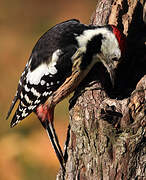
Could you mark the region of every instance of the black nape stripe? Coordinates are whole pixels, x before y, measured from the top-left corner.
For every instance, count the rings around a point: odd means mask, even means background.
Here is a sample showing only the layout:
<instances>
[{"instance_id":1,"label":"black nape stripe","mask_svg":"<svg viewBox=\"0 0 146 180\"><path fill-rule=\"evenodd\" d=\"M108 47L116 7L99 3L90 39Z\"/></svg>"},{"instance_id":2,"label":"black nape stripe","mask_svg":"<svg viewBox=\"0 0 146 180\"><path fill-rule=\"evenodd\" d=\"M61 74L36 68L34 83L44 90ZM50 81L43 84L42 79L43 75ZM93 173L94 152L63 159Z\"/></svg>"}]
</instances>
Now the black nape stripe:
<instances>
[{"instance_id":1,"label":"black nape stripe","mask_svg":"<svg viewBox=\"0 0 146 180\"><path fill-rule=\"evenodd\" d=\"M89 54L93 56L95 54L99 53L101 49L102 40L103 38L102 34L97 34L99 35L95 35L90 41L88 41L87 45L87 49L86 54Z\"/></svg>"},{"instance_id":2,"label":"black nape stripe","mask_svg":"<svg viewBox=\"0 0 146 180\"><path fill-rule=\"evenodd\" d=\"M83 58L80 68L83 69L84 69L91 63L93 56L94 55L100 52L101 50L102 41L103 37L102 34L97 34L99 35L95 35L92 39L88 41L87 45L86 52L83 56Z\"/></svg>"}]
</instances>

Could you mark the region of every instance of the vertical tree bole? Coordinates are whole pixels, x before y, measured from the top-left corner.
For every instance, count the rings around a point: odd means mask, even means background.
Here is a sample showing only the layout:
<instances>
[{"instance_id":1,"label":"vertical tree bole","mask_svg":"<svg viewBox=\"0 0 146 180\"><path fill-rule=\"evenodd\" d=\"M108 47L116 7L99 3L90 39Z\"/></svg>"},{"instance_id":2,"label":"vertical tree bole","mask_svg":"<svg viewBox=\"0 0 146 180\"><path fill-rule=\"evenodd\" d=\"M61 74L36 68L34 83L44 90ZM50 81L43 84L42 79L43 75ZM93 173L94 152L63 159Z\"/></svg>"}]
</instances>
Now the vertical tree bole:
<instances>
[{"instance_id":1,"label":"vertical tree bole","mask_svg":"<svg viewBox=\"0 0 146 180\"><path fill-rule=\"evenodd\" d=\"M146 125L146 48L146 26L143 19L145 16L143 10L145 1L131 0L98 0L95 13L92 16L91 23L95 25L114 24L122 31L123 31L127 38L127 43L125 56L117 69L115 89L113 89L109 81L109 76L105 69L101 64L97 64L79 86L70 102L70 112L69 127L65 150L65 168L67 172L63 173L61 168L57 176L57 180L72 180L76 179L85 180L133 180L135 179L140 180L146 178L146 137L145 133Z\"/></svg>"}]
</instances>

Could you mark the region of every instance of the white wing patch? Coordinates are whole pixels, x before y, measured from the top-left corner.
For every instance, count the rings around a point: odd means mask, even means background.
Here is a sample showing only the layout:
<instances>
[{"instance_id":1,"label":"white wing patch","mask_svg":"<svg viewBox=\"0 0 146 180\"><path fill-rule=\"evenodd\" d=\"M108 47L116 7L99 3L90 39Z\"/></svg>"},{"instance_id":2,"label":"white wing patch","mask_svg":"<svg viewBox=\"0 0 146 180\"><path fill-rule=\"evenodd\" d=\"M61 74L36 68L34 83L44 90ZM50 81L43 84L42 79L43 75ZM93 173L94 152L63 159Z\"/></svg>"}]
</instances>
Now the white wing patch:
<instances>
[{"instance_id":1,"label":"white wing patch","mask_svg":"<svg viewBox=\"0 0 146 180\"><path fill-rule=\"evenodd\" d=\"M52 54L52 58L49 64L45 63L40 64L35 70L31 71L29 69L27 76L26 75L27 79L27 83L29 81L30 84L38 85L40 83L41 79L44 75L49 75L50 73L50 76L56 74L57 72L57 70L55 66L56 66L57 61L59 58L59 57L62 53L63 52L59 49L57 50Z\"/></svg>"},{"instance_id":2,"label":"white wing patch","mask_svg":"<svg viewBox=\"0 0 146 180\"><path fill-rule=\"evenodd\" d=\"M52 62L57 62L57 61L59 57L62 53L63 52L59 49L58 49L53 53L52 58Z\"/></svg>"},{"instance_id":3,"label":"white wing patch","mask_svg":"<svg viewBox=\"0 0 146 180\"><path fill-rule=\"evenodd\" d=\"M57 62L57 61L59 58L59 57L62 53L63 52L59 49L55 51L52 56L52 59L48 66L49 72L52 76L53 75L57 73L57 70L55 66Z\"/></svg>"},{"instance_id":4,"label":"white wing patch","mask_svg":"<svg viewBox=\"0 0 146 180\"><path fill-rule=\"evenodd\" d=\"M50 74L49 73L49 70L47 65L48 64L44 63L40 65L36 68L36 69L31 72L30 69L27 75L27 80L28 80L30 84L38 85L39 84L41 79L45 74L46 73Z\"/></svg>"}]
</instances>

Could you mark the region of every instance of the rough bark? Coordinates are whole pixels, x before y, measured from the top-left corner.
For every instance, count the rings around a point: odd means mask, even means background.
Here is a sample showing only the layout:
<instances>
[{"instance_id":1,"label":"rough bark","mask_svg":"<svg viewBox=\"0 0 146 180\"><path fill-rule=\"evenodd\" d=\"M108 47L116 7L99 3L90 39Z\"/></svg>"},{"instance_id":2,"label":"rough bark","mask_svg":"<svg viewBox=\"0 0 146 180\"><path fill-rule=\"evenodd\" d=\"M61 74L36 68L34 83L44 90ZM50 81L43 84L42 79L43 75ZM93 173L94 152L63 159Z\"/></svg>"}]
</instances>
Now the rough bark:
<instances>
[{"instance_id":1,"label":"rough bark","mask_svg":"<svg viewBox=\"0 0 146 180\"><path fill-rule=\"evenodd\" d=\"M117 69L115 89L112 88L110 82L109 77L105 69L101 64L97 64L79 86L70 102L70 114L69 127L65 149L66 171L64 174L60 168L60 170L57 176L57 180L72 180L76 179L85 180L109 180L133 180L135 179L140 180L146 178L146 137L145 133L146 121L146 44L146 38L145 11L143 11L145 1L131 0L98 0L95 12L90 22L97 25L109 24L113 24L119 27L127 37L127 44L125 56Z\"/></svg>"}]
</instances>

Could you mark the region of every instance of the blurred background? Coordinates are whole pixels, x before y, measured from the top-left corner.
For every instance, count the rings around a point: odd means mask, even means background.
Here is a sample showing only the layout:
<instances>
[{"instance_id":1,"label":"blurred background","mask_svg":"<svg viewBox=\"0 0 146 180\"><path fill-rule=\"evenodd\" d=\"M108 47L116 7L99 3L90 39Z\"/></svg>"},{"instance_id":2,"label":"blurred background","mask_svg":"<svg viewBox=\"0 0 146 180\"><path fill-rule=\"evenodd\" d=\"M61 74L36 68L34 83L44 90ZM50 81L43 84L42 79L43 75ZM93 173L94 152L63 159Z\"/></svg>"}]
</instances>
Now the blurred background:
<instances>
[{"instance_id":1,"label":"blurred background","mask_svg":"<svg viewBox=\"0 0 146 180\"><path fill-rule=\"evenodd\" d=\"M8 121L5 120L8 109L15 94L19 78L30 55L32 49L39 37L52 26L62 21L73 18L77 18L82 22L87 24L90 22L90 18L96 6L96 0L76 0L72 1L66 0L49 0L12 0L14 1L6 0L0 0L0 83L1 81L0 88L0 180L50 180L55 178L59 168L59 164L45 131L41 126L35 115L32 114L12 130L9 126L10 121L14 112L14 110ZM58 105L55 112L55 124L56 130L59 136L60 142L63 148L66 137L66 135L68 124L68 99Z\"/></svg>"}]
</instances>

